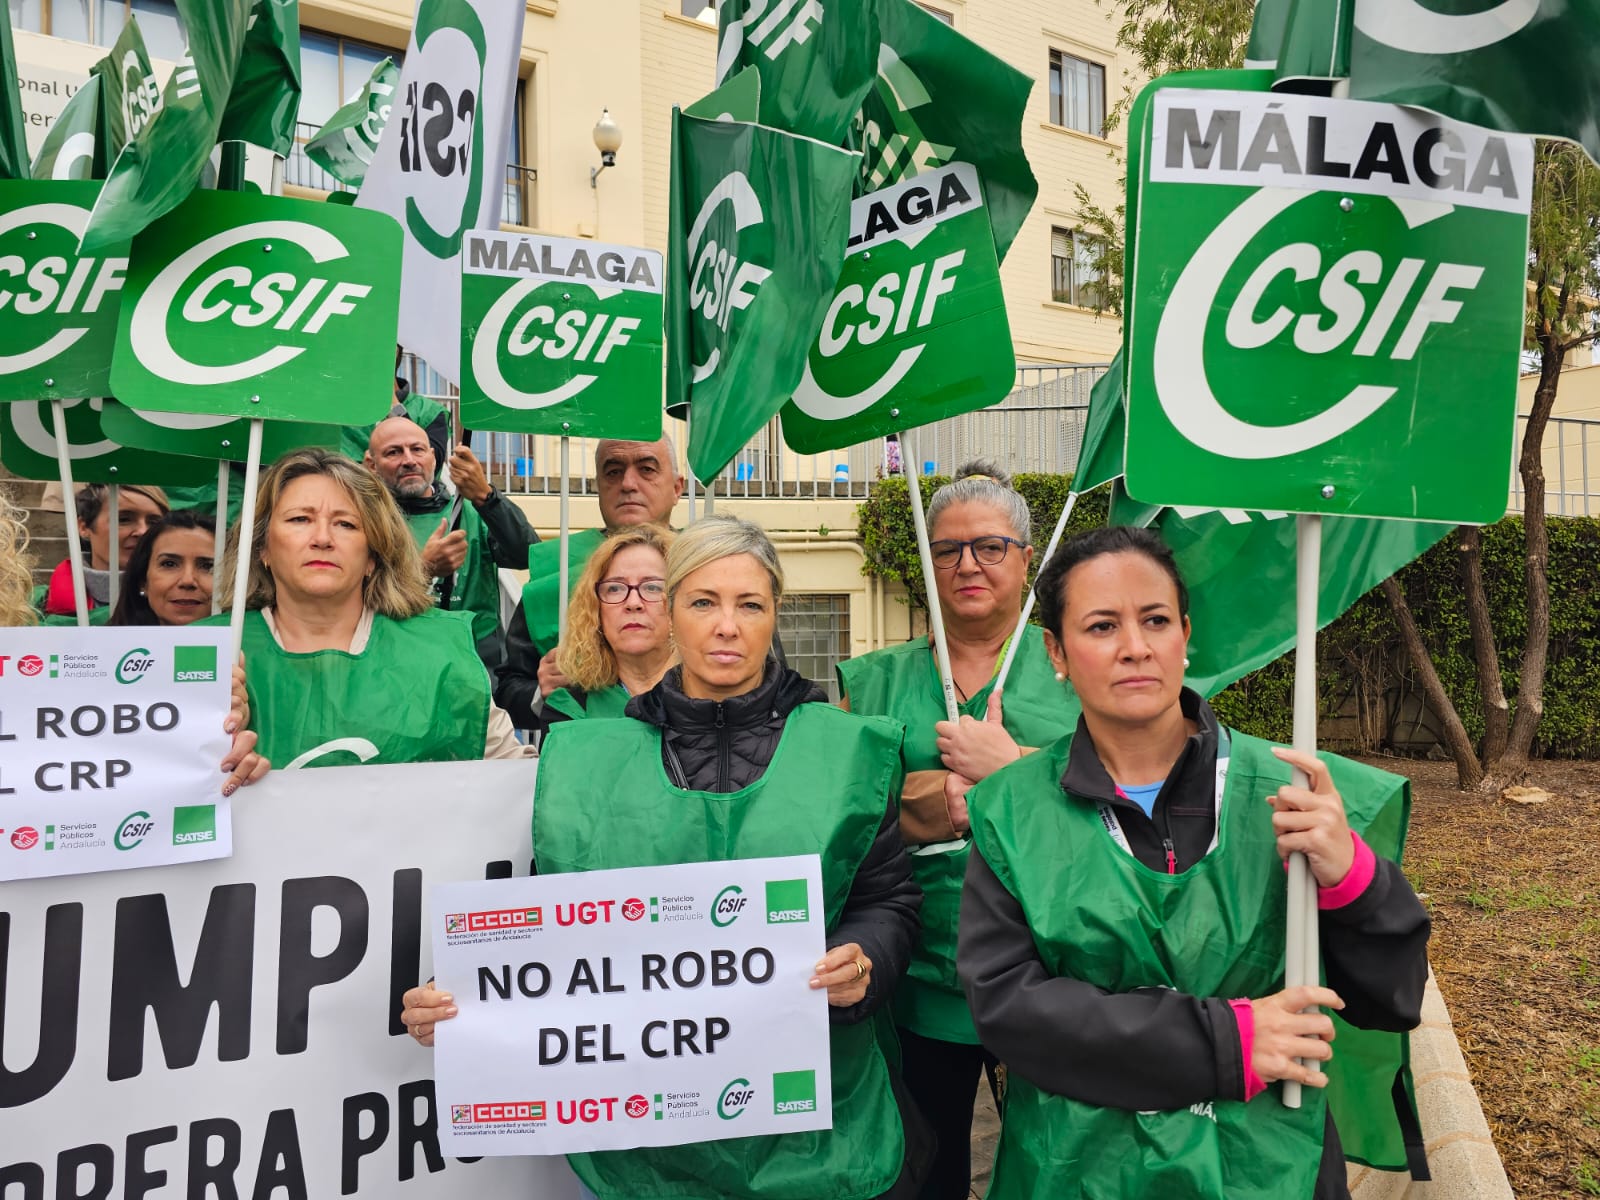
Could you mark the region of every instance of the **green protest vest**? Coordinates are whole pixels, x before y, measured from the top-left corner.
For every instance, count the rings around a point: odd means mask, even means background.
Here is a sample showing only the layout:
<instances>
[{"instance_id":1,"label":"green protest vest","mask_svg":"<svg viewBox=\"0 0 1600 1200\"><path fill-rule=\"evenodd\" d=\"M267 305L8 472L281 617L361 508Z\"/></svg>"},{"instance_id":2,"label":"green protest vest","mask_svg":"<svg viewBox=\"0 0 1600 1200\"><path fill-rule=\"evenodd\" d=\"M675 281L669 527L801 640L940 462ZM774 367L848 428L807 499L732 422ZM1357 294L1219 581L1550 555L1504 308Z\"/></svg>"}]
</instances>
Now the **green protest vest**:
<instances>
[{"instance_id":1,"label":"green protest vest","mask_svg":"<svg viewBox=\"0 0 1600 1200\"><path fill-rule=\"evenodd\" d=\"M1259 998L1284 987L1285 879L1264 797L1291 779L1289 768L1270 754L1269 743L1234 733L1219 821L1218 844L1202 861L1175 877L1148 869L1113 841L1092 801L1064 794L1060 784L1070 752L1071 736L980 783L969 795L976 846L1025 911L1042 962L1053 975L1085 981L1113 993L1159 986L1202 997ZM1013 1062L989 1200L1030 1200L1040 1197L1110 1200L1132 1196L1169 1196L1195 1200L1310 1200L1321 1159L1328 1093L1303 1088L1301 1109L1286 1109L1276 1083L1249 1103L1216 1099L1177 1111L1138 1112L1100 1107L1046 1092L1027 1082L1025 1067ZM1385 839L1398 811L1403 825L1408 784L1397 776L1325 755L1353 828ZM1386 1122L1399 1134L1389 1095L1399 1060L1375 1067L1366 1050L1399 1037L1358 1031L1340 1022L1329 1077L1377 1073L1377 1107L1361 1113L1335 1108L1339 1129Z\"/></svg>"},{"instance_id":2,"label":"green protest vest","mask_svg":"<svg viewBox=\"0 0 1600 1200\"><path fill-rule=\"evenodd\" d=\"M476 508L468 501L462 502L459 527L466 533L467 555L462 565L454 574L449 610L471 613L475 643L495 635L499 628L499 595L496 566L488 542L488 530ZM406 514L406 520L419 551L452 513L453 503L439 512ZM436 586L443 581L430 580L430 586Z\"/></svg>"},{"instance_id":3,"label":"green protest vest","mask_svg":"<svg viewBox=\"0 0 1600 1200\"><path fill-rule=\"evenodd\" d=\"M722 795L675 788L663 768L660 730L632 719L576 721L553 726L543 747L533 809L533 854L539 874L819 853L828 930L836 928L857 871L870 848L900 779L898 724L806 703L790 714L770 766L760 779L738 792ZM569 1156L576 1172L604 1200L641 1200L659 1197L779 1200L866 1200L890 1189L900 1172L904 1154L903 1131L874 1022L830 1026L835 1124L828 1130ZM819 762L829 763L826 782L816 774Z\"/></svg>"},{"instance_id":4,"label":"green protest vest","mask_svg":"<svg viewBox=\"0 0 1600 1200\"><path fill-rule=\"evenodd\" d=\"M243 643L252 725L260 734L258 750L277 767L475 760L483 756L490 703L489 679L473 645L466 616L433 610L400 622L375 614L369 643L360 655L332 649L305 654L283 651L258 611L248 612L244 620ZM226 614L207 623L227 623Z\"/></svg>"},{"instance_id":5,"label":"green protest vest","mask_svg":"<svg viewBox=\"0 0 1600 1200\"><path fill-rule=\"evenodd\" d=\"M529 550L529 580L523 591L524 616L534 648L540 657L557 647L559 625L559 539L553 538L532 545ZM605 530L572 531L569 535L569 588L573 586L589 559L605 539Z\"/></svg>"},{"instance_id":6,"label":"green protest vest","mask_svg":"<svg viewBox=\"0 0 1600 1200\"><path fill-rule=\"evenodd\" d=\"M914 874L924 893L922 928L908 974L895 993L895 1013L898 1023L925 1037L973 1045L979 1042L956 970L956 945L961 893L971 844L969 838L932 847L910 847ZM907 725L901 760L906 772L944 769L936 745L935 725L946 717L939 673L926 636L840 663L835 669L852 712L888 716ZM1028 626L1003 693L1004 726L1019 746L1045 746L1075 729L1080 710L1070 686L1057 681L1039 627ZM993 682L961 705L961 713L983 719Z\"/></svg>"},{"instance_id":7,"label":"green protest vest","mask_svg":"<svg viewBox=\"0 0 1600 1200\"><path fill-rule=\"evenodd\" d=\"M558 689L545 699L545 705L558 711L575 720L593 718L598 719L621 718L631 696L620 683L610 687L586 693L583 704L566 688Z\"/></svg>"}]
</instances>

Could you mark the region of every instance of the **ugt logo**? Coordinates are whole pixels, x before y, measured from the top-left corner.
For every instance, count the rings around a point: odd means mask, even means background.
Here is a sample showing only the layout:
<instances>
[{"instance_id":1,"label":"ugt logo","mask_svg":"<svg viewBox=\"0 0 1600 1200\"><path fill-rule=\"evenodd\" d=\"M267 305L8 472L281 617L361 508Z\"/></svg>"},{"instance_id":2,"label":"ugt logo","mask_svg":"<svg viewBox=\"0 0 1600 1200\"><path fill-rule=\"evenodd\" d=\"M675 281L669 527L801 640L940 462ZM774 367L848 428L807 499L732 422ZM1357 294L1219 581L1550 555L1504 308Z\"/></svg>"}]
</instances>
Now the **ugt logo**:
<instances>
[{"instance_id":1,"label":"ugt logo","mask_svg":"<svg viewBox=\"0 0 1600 1200\"><path fill-rule=\"evenodd\" d=\"M481 201L483 142L479 112L487 53L487 37L478 15L465 0L423 0L417 15L414 33L421 67L400 100L400 169L405 174L426 173L438 180L461 180L459 210L451 198L440 205L419 203L415 195L407 197L404 221L413 238L432 256L446 260L459 253L465 231L475 225ZM440 206L444 211L424 212Z\"/></svg>"}]
</instances>

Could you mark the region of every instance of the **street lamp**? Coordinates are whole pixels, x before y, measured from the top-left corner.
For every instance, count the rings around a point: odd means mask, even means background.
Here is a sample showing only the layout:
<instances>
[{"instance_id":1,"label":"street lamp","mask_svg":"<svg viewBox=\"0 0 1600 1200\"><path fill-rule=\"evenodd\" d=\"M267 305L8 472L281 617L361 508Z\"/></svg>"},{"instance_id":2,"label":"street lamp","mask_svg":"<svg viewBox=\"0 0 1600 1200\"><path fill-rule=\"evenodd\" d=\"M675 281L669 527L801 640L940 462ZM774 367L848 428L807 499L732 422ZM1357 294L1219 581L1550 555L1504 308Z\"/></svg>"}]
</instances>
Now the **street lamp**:
<instances>
[{"instance_id":1,"label":"street lamp","mask_svg":"<svg viewBox=\"0 0 1600 1200\"><path fill-rule=\"evenodd\" d=\"M616 154L622 143L623 137L620 127L610 115L608 109L603 109L601 117L593 128L593 140L601 155L601 167L591 167L591 188L597 188L597 176L604 170L615 165Z\"/></svg>"}]
</instances>

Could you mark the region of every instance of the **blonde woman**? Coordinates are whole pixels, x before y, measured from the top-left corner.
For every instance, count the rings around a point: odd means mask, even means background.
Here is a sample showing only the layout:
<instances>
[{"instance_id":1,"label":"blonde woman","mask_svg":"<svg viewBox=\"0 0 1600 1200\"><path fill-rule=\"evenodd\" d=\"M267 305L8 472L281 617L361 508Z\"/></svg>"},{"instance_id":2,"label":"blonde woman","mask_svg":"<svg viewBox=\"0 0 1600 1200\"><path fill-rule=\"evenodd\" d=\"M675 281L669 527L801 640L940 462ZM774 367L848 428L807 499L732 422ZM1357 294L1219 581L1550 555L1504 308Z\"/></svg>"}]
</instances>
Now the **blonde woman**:
<instances>
[{"instance_id":1,"label":"blonde woman","mask_svg":"<svg viewBox=\"0 0 1600 1200\"><path fill-rule=\"evenodd\" d=\"M736 1200L792 1200L799 1198L910 1200L919 1190L928 1152L919 1121L903 1107L879 1017L910 956L920 900L897 824L901 726L833 708L819 687L778 663L771 653L784 574L773 546L758 526L719 513L679 533L667 558L667 607L681 659L650 692L632 697L622 720L569 722L553 729L544 749L533 807L533 854L540 874L809 853L819 853L826 904L827 950L809 981L782 985L825 992L829 1008L834 1107L832 1129L571 1156L578 1177L601 1200L664 1200L694 1196ZM433 1045L435 1023L457 1015L449 994L429 985L406 992L403 1021L420 1044Z\"/></svg>"},{"instance_id":2,"label":"blonde woman","mask_svg":"<svg viewBox=\"0 0 1600 1200\"><path fill-rule=\"evenodd\" d=\"M27 552L28 534L23 512L13 504L8 493L0 489L0 627L35 625L37 616L30 599L32 586L31 559Z\"/></svg>"},{"instance_id":3,"label":"blonde woman","mask_svg":"<svg viewBox=\"0 0 1600 1200\"><path fill-rule=\"evenodd\" d=\"M119 486L117 530L110 529L109 488L103 484L89 484L79 490L74 501L78 535L87 553L84 576L91 625L104 625L112 612L108 606L112 573L125 569L134 549L151 524L165 516L172 508L165 492L156 486L126 484ZM35 598L46 624L72 624L77 614L69 559L61 561L54 570L49 582Z\"/></svg>"},{"instance_id":4,"label":"blonde woman","mask_svg":"<svg viewBox=\"0 0 1600 1200\"><path fill-rule=\"evenodd\" d=\"M289 453L263 474L256 506L243 641L250 704L265 756L287 768L373 762L443 761L525 756L506 715L491 703L489 677L475 651L469 614L436 610L424 580L415 541L387 489L370 471L332 452L314 448Z\"/></svg>"},{"instance_id":5,"label":"blonde woman","mask_svg":"<svg viewBox=\"0 0 1600 1200\"><path fill-rule=\"evenodd\" d=\"M558 650L557 665L570 682L544 699L544 725L587 717L622 717L629 697L647 692L661 680L674 656L665 601L667 556L674 534L651 524L621 529L606 539L589 560L574 587L569 605L567 637Z\"/></svg>"}]
</instances>

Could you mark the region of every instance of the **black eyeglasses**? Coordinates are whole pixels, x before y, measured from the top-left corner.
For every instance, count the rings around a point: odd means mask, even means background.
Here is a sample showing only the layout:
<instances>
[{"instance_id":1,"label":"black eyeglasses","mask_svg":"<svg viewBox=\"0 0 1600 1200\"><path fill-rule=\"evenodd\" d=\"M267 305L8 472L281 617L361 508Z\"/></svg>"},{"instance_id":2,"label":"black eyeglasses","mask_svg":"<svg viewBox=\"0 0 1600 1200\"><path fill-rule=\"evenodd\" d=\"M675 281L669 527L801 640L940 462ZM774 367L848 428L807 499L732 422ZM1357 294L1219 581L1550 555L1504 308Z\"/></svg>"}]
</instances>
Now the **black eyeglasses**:
<instances>
[{"instance_id":1,"label":"black eyeglasses","mask_svg":"<svg viewBox=\"0 0 1600 1200\"><path fill-rule=\"evenodd\" d=\"M1026 549L1026 543L1014 538L1003 536L986 536L969 540L943 540L931 543L931 554L934 565L940 569L953 569L958 566L966 548L970 547L973 558L980 565L993 566L1003 561L1012 545Z\"/></svg>"},{"instance_id":2,"label":"black eyeglasses","mask_svg":"<svg viewBox=\"0 0 1600 1200\"><path fill-rule=\"evenodd\" d=\"M631 593L637 592L642 603L657 603L664 600L666 593L665 581L661 579L646 579L637 584L630 584L620 579L607 579L599 582L595 588L596 595L603 604L616 605L625 603Z\"/></svg>"}]
</instances>

